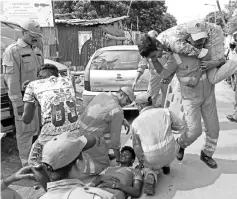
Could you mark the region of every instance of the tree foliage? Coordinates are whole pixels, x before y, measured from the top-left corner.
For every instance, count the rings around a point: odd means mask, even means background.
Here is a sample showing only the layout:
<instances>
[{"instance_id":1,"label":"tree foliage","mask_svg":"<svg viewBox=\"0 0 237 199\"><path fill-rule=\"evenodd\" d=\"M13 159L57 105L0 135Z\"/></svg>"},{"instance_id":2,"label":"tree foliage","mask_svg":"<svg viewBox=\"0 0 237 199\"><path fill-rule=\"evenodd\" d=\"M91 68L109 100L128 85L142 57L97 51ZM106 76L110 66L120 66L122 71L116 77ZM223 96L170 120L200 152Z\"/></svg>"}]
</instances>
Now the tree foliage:
<instances>
[{"instance_id":1,"label":"tree foliage","mask_svg":"<svg viewBox=\"0 0 237 199\"><path fill-rule=\"evenodd\" d=\"M230 16L230 19L229 17L228 22L225 28L226 33L231 35L232 34L237 31L237 1L230 1L225 7Z\"/></svg>"},{"instance_id":2,"label":"tree foliage","mask_svg":"<svg viewBox=\"0 0 237 199\"><path fill-rule=\"evenodd\" d=\"M153 29L157 31L158 33L168 28L165 23L171 20L171 18L166 18L166 14L167 8L165 5L165 2L153 1L134 1L136 2L132 2L131 7L129 14L129 18L127 21L128 25L134 27L133 30L137 30L137 24L138 22L140 32L141 31L146 32ZM172 24L176 24L175 20Z\"/></svg>"},{"instance_id":3,"label":"tree foliage","mask_svg":"<svg viewBox=\"0 0 237 199\"><path fill-rule=\"evenodd\" d=\"M237 9L237 1L235 0L233 1L229 1L229 3L225 5L226 12L231 16L233 15L235 9Z\"/></svg>"},{"instance_id":4,"label":"tree foliage","mask_svg":"<svg viewBox=\"0 0 237 199\"><path fill-rule=\"evenodd\" d=\"M92 19L108 17L118 17L126 15L128 12L129 18L128 17L125 22L125 26L129 29L136 30L138 26L139 31L146 32L152 29L156 30L158 32L165 30L177 24L176 18L167 12L167 7L165 6L165 2L155 1L132 1L132 3L130 1L92 1L84 3L81 1L55 1L54 4L54 10L57 18L64 19L71 19L75 18L82 19Z\"/></svg>"},{"instance_id":5,"label":"tree foliage","mask_svg":"<svg viewBox=\"0 0 237 199\"><path fill-rule=\"evenodd\" d=\"M216 19L217 25L220 25L224 30L227 34L231 34L237 30L237 16L235 17L231 16L236 12L237 15L237 2L236 0L234 1L229 1L229 3L224 6L224 11L222 11L226 25L226 27L224 24L221 17L221 13L219 12L220 11L216 12ZM213 23L215 23L215 12L211 12L205 17L205 21Z\"/></svg>"},{"instance_id":6,"label":"tree foliage","mask_svg":"<svg viewBox=\"0 0 237 199\"><path fill-rule=\"evenodd\" d=\"M108 1L91 1L91 5L93 6L97 13L99 18L112 17L112 18L117 17L123 16L127 14L128 7L128 3L130 2Z\"/></svg>"},{"instance_id":7,"label":"tree foliage","mask_svg":"<svg viewBox=\"0 0 237 199\"><path fill-rule=\"evenodd\" d=\"M221 14L218 10L218 12L212 12L208 14L205 18L205 21L208 22L215 23L215 16L216 18L216 24L222 27L223 29L224 27L224 23L223 23ZM224 16L225 23L227 23L230 17L230 15L228 13L224 12L222 12Z\"/></svg>"},{"instance_id":8,"label":"tree foliage","mask_svg":"<svg viewBox=\"0 0 237 199\"><path fill-rule=\"evenodd\" d=\"M169 13L166 13L164 17L164 27L165 25L164 29L167 29L176 25L177 25L177 21L175 17Z\"/></svg>"}]
</instances>

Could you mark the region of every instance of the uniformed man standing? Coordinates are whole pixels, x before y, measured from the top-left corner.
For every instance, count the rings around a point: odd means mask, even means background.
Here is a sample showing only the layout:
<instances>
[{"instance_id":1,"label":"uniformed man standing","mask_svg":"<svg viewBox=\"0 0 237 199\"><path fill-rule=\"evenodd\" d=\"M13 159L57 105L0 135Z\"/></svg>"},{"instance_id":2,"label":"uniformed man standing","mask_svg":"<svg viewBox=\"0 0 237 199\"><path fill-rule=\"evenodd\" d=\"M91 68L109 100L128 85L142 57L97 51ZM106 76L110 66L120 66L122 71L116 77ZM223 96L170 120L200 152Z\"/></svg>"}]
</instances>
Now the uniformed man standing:
<instances>
[{"instance_id":1,"label":"uniformed man standing","mask_svg":"<svg viewBox=\"0 0 237 199\"><path fill-rule=\"evenodd\" d=\"M31 123L27 125L22 122L23 104L23 98L24 92L22 88L22 84L27 80L33 81L37 79L37 70L43 63L43 56L41 50L36 47L37 42L42 36L42 32L39 23L33 20L29 20L24 22L21 26L23 28L22 33L22 37L15 43L7 47L4 53L3 58L3 64L5 76L5 80L7 84L9 97L12 103L15 117L16 135L17 143L22 166L27 165L28 158L30 151L32 143L32 139L34 135L38 130L39 126L39 122L38 115L37 111Z\"/></svg>"},{"instance_id":2,"label":"uniformed man standing","mask_svg":"<svg viewBox=\"0 0 237 199\"><path fill-rule=\"evenodd\" d=\"M216 148L219 135L219 122L217 112L216 101L215 94L214 85L209 82L206 71L203 71L201 76L195 87L193 88L186 86L188 82L190 77L193 77L197 70L200 66L201 62L197 58L193 56L188 56L174 53L170 55L169 59L164 66L160 64L157 56L162 54L160 51L163 49L155 49L156 43L158 41L154 41L146 35L147 36L143 38L138 46L140 54L145 57L151 58L151 59L155 68L163 67L163 69L160 73L162 77L167 78L171 74L175 72L180 84L181 93L182 97L182 103L184 110L186 123L187 121L188 130L181 134L177 141L180 146L179 152L177 155L177 159L181 161L183 159L184 155L185 148L189 146L202 134L202 130L201 119L202 118L205 124L206 130L207 128L205 143L203 148L201 151L200 159L204 162L211 168L217 168L217 163L212 157L214 153ZM201 43L204 41L200 40L194 40L191 34L190 42L194 46L200 48L202 47ZM189 25L192 27L193 23ZM220 64L221 62L215 64Z\"/></svg>"}]
</instances>

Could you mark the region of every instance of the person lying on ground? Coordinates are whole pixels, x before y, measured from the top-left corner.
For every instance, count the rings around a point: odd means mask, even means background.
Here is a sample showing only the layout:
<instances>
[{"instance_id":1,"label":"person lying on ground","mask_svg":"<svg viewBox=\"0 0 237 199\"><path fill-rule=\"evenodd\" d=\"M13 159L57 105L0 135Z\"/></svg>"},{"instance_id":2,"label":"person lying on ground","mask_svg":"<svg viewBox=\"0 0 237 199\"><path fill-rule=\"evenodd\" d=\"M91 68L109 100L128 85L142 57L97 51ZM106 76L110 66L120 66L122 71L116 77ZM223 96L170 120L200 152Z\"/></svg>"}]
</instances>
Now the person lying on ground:
<instances>
[{"instance_id":1,"label":"person lying on ground","mask_svg":"<svg viewBox=\"0 0 237 199\"><path fill-rule=\"evenodd\" d=\"M22 168L15 173L6 178L1 180L1 198L4 199L22 199L22 197L14 190L8 187L8 186L17 181L25 179L31 179L35 177L31 171L31 167L29 166L27 166Z\"/></svg>"},{"instance_id":2,"label":"person lying on ground","mask_svg":"<svg viewBox=\"0 0 237 199\"><path fill-rule=\"evenodd\" d=\"M45 170L50 179L47 185L47 192L39 199L79 199L77 198L86 199L115 199L114 195L100 188L90 187L85 185L81 180L84 168L85 162L87 161L84 155L85 151L98 144L96 136L88 135L78 137L76 134L71 131L71 132L61 134L56 136L49 141L43 146L42 157L42 163L41 167Z\"/></svg>"},{"instance_id":3,"label":"person lying on ground","mask_svg":"<svg viewBox=\"0 0 237 199\"><path fill-rule=\"evenodd\" d=\"M179 144L175 141L174 132L179 134L187 130L187 126L185 121L178 117L166 108L153 108L152 103L151 97L148 96L146 92L142 92L136 96L135 102L136 106L139 111L139 116L132 122L131 129L133 141L133 147L140 164L145 166L144 170L145 176L144 193L150 195L154 195L157 182L157 175L162 168L165 175L170 173L170 166L171 162L175 159L177 154L179 150Z\"/></svg>"},{"instance_id":4,"label":"person lying on ground","mask_svg":"<svg viewBox=\"0 0 237 199\"><path fill-rule=\"evenodd\" d=\"M135 153L133 148L129 146L124 146L121 150L120 161L120 165L118 166L113 167L109 167L105 170L94 180L93 179L92 183L89 185L93 187L98 187L103 189L113 194L114 194L115 198L118 199L125 199L129 196L137 198L140 197L142 190L142 185L143 179L141 171L137 169L132 168L134 162L136 157Z\"/></svg>"}]
</instances>

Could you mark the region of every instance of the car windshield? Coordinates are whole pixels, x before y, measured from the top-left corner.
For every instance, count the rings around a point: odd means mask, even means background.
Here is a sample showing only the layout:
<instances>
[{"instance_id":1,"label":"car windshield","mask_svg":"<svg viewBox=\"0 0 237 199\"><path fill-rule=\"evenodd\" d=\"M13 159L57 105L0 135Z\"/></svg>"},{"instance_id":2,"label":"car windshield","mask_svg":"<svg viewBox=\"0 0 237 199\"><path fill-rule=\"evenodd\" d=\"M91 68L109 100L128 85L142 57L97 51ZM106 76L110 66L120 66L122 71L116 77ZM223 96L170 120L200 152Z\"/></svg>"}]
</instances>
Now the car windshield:
<instances>
[{"instance_id":1,"label":"car windshield","mask_svg":"<svg viewBox=\"0 0 237 199\"><path fill-rule=\"evenodd\" d=\"M136 70L138 66L139 60L140 62L141 57L139 54L138 50L112 50L108 51L100 51L96 53L91 63L91 70Z\"/></svg>"}]
</instances>

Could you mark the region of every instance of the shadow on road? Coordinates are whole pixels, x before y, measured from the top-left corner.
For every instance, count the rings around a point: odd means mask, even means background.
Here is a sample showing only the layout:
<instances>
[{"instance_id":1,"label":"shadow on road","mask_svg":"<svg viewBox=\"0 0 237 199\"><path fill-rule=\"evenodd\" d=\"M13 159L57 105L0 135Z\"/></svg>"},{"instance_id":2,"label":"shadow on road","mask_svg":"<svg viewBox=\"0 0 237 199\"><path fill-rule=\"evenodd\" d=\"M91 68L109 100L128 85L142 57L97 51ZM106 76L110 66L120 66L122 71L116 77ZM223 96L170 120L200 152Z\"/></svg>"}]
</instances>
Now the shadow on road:
<instances>
[{"instance_id":1,"label":"shadow on road","mask_svg":"<svg viewBox=\"0 0 237 199\"><path fill-rule=\"evenodd\" d=\"M191 190L195 189L209 186L215 183L216 180L223 174L237 174L237 160L214 159L218 162L218 169L210 169L206 164L201 161L199 155L191 154L186 154L182 164L175 160L171 166L171 174L166 176L162 174L158 179L159 179L156 190L156 195L148 199L156 198L169 199L174 198L177 190L182 191ZM141 198L148 198L145 195Z\"/></svg>"},{"instance_id":2,"label":"shadow on road","mask_svg":"<svg viewBox=\"0 0 237 199\"><path fill-rule=\"evenodd\" d=\"M220 125L220 131L229 130L235 130L236 128L236 134L237 132L237 123L235 123L228 121L224 121L219 123Z\"/></svg>"}]
</instances>

